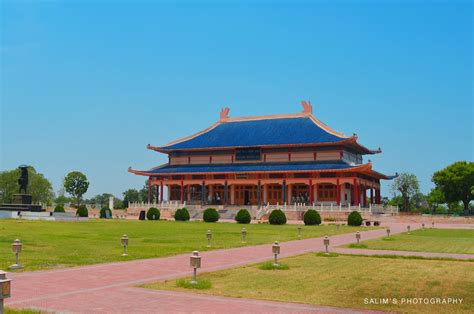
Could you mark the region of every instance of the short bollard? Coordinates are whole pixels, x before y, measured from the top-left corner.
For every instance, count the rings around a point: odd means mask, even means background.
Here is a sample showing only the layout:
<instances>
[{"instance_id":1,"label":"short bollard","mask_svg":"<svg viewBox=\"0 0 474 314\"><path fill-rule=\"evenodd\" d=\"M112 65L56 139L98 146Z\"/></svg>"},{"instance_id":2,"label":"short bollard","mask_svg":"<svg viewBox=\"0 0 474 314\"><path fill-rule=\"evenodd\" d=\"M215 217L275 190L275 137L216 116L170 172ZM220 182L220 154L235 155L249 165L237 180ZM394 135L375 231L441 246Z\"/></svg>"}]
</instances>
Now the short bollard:
<instances>
[{"instance_id":1,"label":"short bollard","mask_svg":"<svg viewBox=\"0 0 474 314\"><path fill-rule=\"evenodd\" d=\"M434 222L432 222L432 228L434 228Z\"/></svg>"},{"instance_id":2,"label":"short bollard","mask_svg":"<svg viewBox=\"0 0 474 314\"><path fill-rule=\"evenodd\" d=\"M12 250L15 255L15 264L9 266L9 269L21 269L22 267L22 266L19 262L19 254L21 253L22 249L22 244L19 239L15 239L12 245Z\"/></svg>"},{"instance_id":3,"label":"short bollard","mask_svg":"<svg viewBox=\"0 0 474 314\"><path fill-rule=\"evenodd\" d=\"M330 242L329 241L329 237L327 236L325 236L323 240L323 243L325 247L325 254L329 254L328 247Z\"/></svg>"},{"instance_id":4,"label":"short bollard","mask_svg":"<svg viewBox=\"0 0 474 314\"><path fill-rule=\"evenodd\" d=\"M121 243L123 247L123 252L122 256L126 256L128 255L126 251L126 250L128 244L128 240L129 240L127 235L125 234L124 234L121 239Z\"/></svg>"},{"instance_id":5,"label":"short bollard","mask_svg":"<svg viewBox=\"0 0 474 314\"><path fill-rule=\"evenodd\" d=\"M206 236L207 240L207 247L211 247L211 244L212 234L211 230L207 230Z\"/></svg>"},{"instance_id":6,"label":"short bollard","mask_svg":"<svg viewBox=\"0 0 474 314\"><path fill-rule=\"evenodd\" d=\"M425 229L425 223L422 223L422 229Z\"/></svg>"},{"instance_id":7,"label":"short bollard","mask_svg":"<svg viewBox=\"0 0 474 314\"><path fill-rule=\"evenodd\" d=\"M278 242L279 241L275 241L273 245L272 246L272 251L274 255L274 261L273 266L279 266L278 261L278 256L280 253L280 246Z\"/></svg>"},{"instance_id":8,"label":"short bollard","mask_svg":"<svg viewBox=\"0 0 474 314\"><path fill-rule=\"evenodd\" d=\"M242 228L241 232L242 242L242 243L246 243L246 240L247 232L246 228Z\"/></svg>"},{"instance_id":9,"label":"short bollard","mask_svg":"<svg viewBox=\"0 0 474 314\"><path fill-rule=\"evenodd\" d=\"M390 237L390 228L388 228L386 229L387 237Z\"/></svg>"},{"instance_id":10,"label":"short bollard","mask_svg":"<svg viewBox=\"0 0 474 314\"><path fill-rule=\"evenodd\" d=\"M193 269L193 277L191 283L192 284L197 284L197 269L201 267L201 256L199 256L199 252L197 251L193 251L191 256L190 257L190 265Z\"/></svg>"},{"instance_id":11,"label":"short bollard","mask_svg":"<svg viewBox=\"0 0 474 314\"><path fill-rule=\"evenodd\" d=\"M4 312L4 299L9 298L11 295L11 279L7 279L6 277L6 273L1 270L0 271L0 313L3 314Z\"/></svg>"},{"instance_id":12,"label":"short bollard","mask_svg":"<svg viewBox=\"0 0 474 314\"><path fill-rule=\"evenodd\" d=\"M358 232L357 230L356 235L357 244L359 244L360 240L360 236L361 237L359 230Z\"/></svg>"},{"instance_id":13,"label":"short bollard","mask_svg":"<svg viewBox=\"0 0 474 314\"><path fill-rule=\"evenodd\" d=\"M301 238L301 233L302 227L300 226L297 227L298 233L298 238Z\"/></svg>"},{"instance_id":14,"label":"short bollard","mask_svg":"<svg viewBox=\"0 0 474 314\"><path fill-rule=\"evenodd\" d=\"M410 233L410 225L407 225L407 229L409 235Z\"/></svg>"}]
</instances>

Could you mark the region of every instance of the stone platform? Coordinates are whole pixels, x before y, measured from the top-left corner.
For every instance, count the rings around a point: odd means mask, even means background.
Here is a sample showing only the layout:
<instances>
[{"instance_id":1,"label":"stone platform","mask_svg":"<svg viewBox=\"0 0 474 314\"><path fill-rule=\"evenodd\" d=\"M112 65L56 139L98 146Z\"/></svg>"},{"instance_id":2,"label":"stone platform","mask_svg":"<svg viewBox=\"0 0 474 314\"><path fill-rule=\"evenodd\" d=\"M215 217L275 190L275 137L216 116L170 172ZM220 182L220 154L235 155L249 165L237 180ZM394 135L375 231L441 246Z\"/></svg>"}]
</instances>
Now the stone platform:
<instances>
[{"instance_id":1,"label":"stone platform","mask_svg":"<svg viewBox=\"0 0 474 314\"><path fill-rule=\"evenodd\" d=\"M0 207L0 211L16 211L16 212L20 211L39 212L43 212L44 210L41 205L36 205L32 204L32 195L30 194L14 194L12 204L1 204Z\"/></svg>"}]
</instances>

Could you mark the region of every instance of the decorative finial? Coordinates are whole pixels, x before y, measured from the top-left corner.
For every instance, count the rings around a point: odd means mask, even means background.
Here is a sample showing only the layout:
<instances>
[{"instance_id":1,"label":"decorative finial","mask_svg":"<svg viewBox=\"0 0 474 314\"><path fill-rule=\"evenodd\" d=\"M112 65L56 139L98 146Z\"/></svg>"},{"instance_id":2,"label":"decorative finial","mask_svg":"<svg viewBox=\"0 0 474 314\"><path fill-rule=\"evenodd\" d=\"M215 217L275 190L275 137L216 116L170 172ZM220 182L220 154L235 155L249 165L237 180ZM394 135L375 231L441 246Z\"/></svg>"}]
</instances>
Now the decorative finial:
<instances>
[{"instance_id":1,"label":"decorative finial","mask_svg":"<svg viewBox=\"0 0 474 314\"><path fill-rule=\"evenodd\" d=\"M309 102L303 100L302 102L301 100L301 104L303 107L303 113L308 114L312 114L312 106L310 101L307 101Z\"/></svg>"},{"instance_id":2,"label":"decorative finial","mask_svg":"<svg viewBox=\"0 0 474 314\"><path fill-rule=\"evenodd\" d=\"M225 121L229 118L228 113L229 115L230 108L226 107L225 107L221 109L220 116L220 121Z\"/></svg>"}]
</instances>

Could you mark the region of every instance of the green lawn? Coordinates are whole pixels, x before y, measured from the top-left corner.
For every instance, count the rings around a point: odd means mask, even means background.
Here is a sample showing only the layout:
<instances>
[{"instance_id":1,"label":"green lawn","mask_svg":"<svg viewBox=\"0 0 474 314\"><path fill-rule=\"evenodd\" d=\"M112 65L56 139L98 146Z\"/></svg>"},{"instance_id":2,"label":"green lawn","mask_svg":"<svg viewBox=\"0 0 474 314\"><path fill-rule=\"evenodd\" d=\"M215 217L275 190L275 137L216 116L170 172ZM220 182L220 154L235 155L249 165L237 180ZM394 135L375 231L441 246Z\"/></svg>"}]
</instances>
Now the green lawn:
<instances>
[{"instance_id":1,"label":"green lawn","mask_svg":"<svg viewBox=\"0 0 474 314\"><path fill-rule=\"evenodd\" d=\"M14 220L0 220L0 269L7 269L14 261L14 256L11 250L11 245L14 239L19 238L23 244L23 251L20 256L20 261L25 267L23 271L100 263L166 256L198 250L202 251L209 250L206 246L206 230L211 229L213 233L212 249L225 248L268 243L275 241L286 241L298 239L297 232L297 226L293 225L276 226L264 224L241 225L234 223L215 223L160 221L93 220L85 222L65 222ZM334 225L325 226L302 226L302 238L316 237L350 232L354 232L359 229L342 225L338 231ZM129 235L128 257L121 257L122 249L119 238L125 233ZM241 243L240 231L244 226L248 232L246 245Z\"/></svg>"},{"instance_id":2,"label":"green lawn","mask_svg":"<svg viewBox=\"0 0 474 314\"><path fill-rule=\"evenodd\" d=\"M373 239L361 242L362 246L369 249L388 250L415 251L429 252L452 253L474 254L474 230L448 229L418 229L409 233L407 233L392 235L388 238L381 238Z\"/></svg>"},{"instance_id":3,"label":"green lawn","mask_svg":"<svg viewBox=\"0 0 474 314\"><path fill-rule=\"evenodd\" d=\"M474 309L474 262L381 258L341 255L334 257L325 257L313 253L282 259L282 262L290 267L286 270L262 270L259 264L198 275L198 279L210 280L211 288L202 290L193 290L177 287L176 280L172 280L145 285L146 288L175 290L226 296L280 301L353 308L402 312L463 313L472 313ZM396 299L400 302L404 298L444 298L442 297L463 298L462 304L456 305L370 304L384 298Z\"/></svg>"}]
</instances>

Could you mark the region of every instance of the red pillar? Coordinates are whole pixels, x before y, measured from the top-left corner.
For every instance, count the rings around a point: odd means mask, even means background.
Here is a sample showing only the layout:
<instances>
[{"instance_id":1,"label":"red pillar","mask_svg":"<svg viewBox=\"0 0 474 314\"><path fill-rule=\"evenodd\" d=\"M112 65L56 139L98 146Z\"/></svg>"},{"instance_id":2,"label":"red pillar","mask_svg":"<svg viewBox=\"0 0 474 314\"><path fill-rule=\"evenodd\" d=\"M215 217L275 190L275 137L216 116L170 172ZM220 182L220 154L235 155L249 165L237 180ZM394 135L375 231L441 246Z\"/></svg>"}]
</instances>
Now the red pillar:
<instances>
[{"instance_id":1,"label":"red pillar","mask_svg":"<svg viewBox=\"0 0 474 314\"><path fill-rule=\"evenodd\" d=\"M163 181L161 181L160 190L160 202L163 202Z\"/></svg>"},{"instance_id":2,"label":"red pillar","mask_svg":"<svg viewBox=\"0 0 474 314\"><path fill-rule=\"evenodd\" d=\"M185 202L184 201L184 184L183 180L181 180L181 184L180 197L181 203Z\"/></svg>"},{"instance_id":3,"label":"red pillar","mask_svg":"<svg viewBox=\"0 0 474 314\"><path fill-rule=\"evenodd\" d=\"M309 182L309 205L311 206L313 203L314 195L313 188L312 179L310 179Z\"/></svg>"},{"instance_id":4,"label":"red pillar","mask_svg":"<svg viewBox=\"0 0 474 314\"><path fill-rule=\"evenodd\" d=\"M337 179L336 186L336 191L337 205L340 205L341 199L341 190L340 186L339 179Z\"/></svg>"},{"instance_id":5,"label":"red pillar","mask_svg":"<svg viewBox=\"0 0 474 314\"><path fill-rule=\"evenodd\" d=\"M152 195L152 189L151 182L151 178L149 178L148 183L148 203L151 203Z\"/></svg>"},{"instance_id":6,"label":"red pillar","mask_svg":"<svg viewBox=\"0 0 474 314\"><path fill-rule=\"evenodd\" d=\"M354 200L354 206L358 206L359 202L360 204L359 197L359 192L358 183L356 178L354 178L353 183L354 194L353 192Z\"/></svg>"},{"instance_id":7,"label":"red pillar","mask_svg":"<svg viewBox=\"0 0 474 314\"><path fill-rule=\"evenodd\" d=\"M363 205L364 207L367 206L367 196L366 185L364 182L363 189Z\"/></svg>"}]
</instances>

